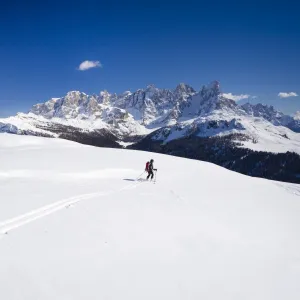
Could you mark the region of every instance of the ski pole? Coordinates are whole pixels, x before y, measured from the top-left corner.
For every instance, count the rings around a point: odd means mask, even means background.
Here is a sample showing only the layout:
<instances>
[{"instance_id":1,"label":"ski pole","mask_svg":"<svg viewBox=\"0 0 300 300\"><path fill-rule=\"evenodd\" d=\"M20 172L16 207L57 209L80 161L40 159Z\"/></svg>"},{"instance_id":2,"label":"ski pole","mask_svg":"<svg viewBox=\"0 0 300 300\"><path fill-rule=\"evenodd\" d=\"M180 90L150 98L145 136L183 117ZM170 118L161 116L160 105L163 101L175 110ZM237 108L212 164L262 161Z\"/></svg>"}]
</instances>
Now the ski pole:
<instances>
[{"instance_id":1,"label":"ski pole","mask_svg":"<svg viewBox=\"0 0 300 300\"><path fill-rule=\"evenodd\" d=\"M147 171L144 170L142 174L141 174L135 179L137 180Z\"/></svg>"}]
</instances>

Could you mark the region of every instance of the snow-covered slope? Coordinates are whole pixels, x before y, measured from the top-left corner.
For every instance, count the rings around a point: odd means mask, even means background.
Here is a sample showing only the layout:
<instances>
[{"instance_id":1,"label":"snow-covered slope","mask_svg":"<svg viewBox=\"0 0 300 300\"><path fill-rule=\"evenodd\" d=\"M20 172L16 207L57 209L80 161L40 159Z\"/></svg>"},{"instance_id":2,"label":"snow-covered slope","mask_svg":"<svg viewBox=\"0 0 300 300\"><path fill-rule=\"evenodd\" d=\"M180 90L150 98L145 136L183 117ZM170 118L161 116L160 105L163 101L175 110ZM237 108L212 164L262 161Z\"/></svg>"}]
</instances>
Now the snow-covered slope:
<instances>
[{"instance_id":1,"label":"snow-covered slope","mask_svg":"<svg viewBox=\"0 0 300 300\"><path fill-rule=\"evenodd\" d=\"M234 300L246 299L299 300L300 260L300 191L299 186L248 177L208 163L144 152L90 147L60 140L23 136L0 134L0 299L18 300L107 299L181 299ZM134 181L143 170L145 161L154 158L158 170L156 183Z\"/></svg>"},{"instance_id":2,"label":"snow-covered slope","mask_svg":"<svg viewBox=\"0 0 300 300\"><path fill-rule=\"evenodd\" d=\"M200 117L188 121L184 121L177 124L175 126L163 128L157 131L153 137L153 140L163 141L166 143L172 140L182 138L190 135L202 137L222 136L232 134L241 133L246 137L241 140L239 139L235 140L239 143L242 143L242 146L256 151L263 151L277 153L283 153L288 151L300 154L300 134L296 133L285 127L281 126L275 126L263 119L246 116L227 115L221 112L216 112L204 118Z\"/></svg>"}]
</instances>

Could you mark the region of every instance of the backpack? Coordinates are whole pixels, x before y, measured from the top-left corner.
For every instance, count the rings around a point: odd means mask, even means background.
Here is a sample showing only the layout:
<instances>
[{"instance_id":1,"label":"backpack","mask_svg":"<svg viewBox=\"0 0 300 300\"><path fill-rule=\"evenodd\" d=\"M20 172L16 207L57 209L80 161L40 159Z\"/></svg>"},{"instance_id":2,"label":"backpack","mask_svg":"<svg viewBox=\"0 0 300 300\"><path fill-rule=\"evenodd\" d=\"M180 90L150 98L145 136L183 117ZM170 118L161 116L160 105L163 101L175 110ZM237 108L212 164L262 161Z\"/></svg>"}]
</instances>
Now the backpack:
<instances>
[{"instance_id":1,"label":"backpack","mask_svg":"<svg viewBox=\"0 0 300 300\"><path fill-rule=\"evenodd\" d=\"M147 162L146 164L145 171L149 172L147 171L149 171L149 166L150 162Z\"/></svg>"}]
</instances>

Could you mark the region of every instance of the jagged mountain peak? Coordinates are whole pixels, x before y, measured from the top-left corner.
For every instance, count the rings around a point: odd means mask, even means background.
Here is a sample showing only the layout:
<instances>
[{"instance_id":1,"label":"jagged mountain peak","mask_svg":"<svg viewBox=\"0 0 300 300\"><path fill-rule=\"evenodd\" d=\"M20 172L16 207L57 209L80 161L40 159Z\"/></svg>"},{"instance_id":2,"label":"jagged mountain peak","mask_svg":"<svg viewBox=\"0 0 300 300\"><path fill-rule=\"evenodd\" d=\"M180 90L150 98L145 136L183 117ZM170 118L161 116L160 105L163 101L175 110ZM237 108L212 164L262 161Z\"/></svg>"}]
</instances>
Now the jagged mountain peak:
<instances>
[{"instance_id":1,"label":"jagged mountain peak","mask_svg":"<svg viewBox=\"0 0 300 300\"><path fill-rule=\"evenodd\" d=\"M150 84L146 86L146 90L154 90L158 89L154 84Z\"/></svg>"},{"instance_id":2,"label":"jagged mountain peak","mask_svg":"<svg viewBox=\"0 0 300 300\"><path fill-rule=\"evenodd\" d=\"M285 126L288 122L292 121L292 117L284 115L283 113L278 111L272 106L267 105L262 103L254 104L247 103L241 106L241 107L246 113L255 117L261 117L267 120L275 125L281 125L285 124Z\"/></svg>"},{"instance_id":3,"label":"jagged mountain peak","mask_svg":"<svg viewBox=\"0 0 300 300\"><path fill-rule=\"evenodd\" d=\"M204 87L197 93L191 86L184 83L178 84L174 90L160 89L153 84L148 85L145 89L139 89L134 92L127 91L119 95L110 93L106 90L101 91L98 96L94 95L89 96L85 93L78 91L71 91L61 98L52 99L42 104L35 105L30 112L50 119L53 117L68 119L77 118L81 119L99 117L104 108L114 107L125 110L132 114L136 120L144 125L157 124L161 122L167 123L170 122L176 122L184 113L185 108L188 107L193 110L192 114L207 113L217 108L222 108L222 106L229 106L233 107L236 105L233 101L221 97L220 88L220 82L214 81ZM105 105L103 107L98 105Z\"/></svg>"},{"instance_id":4,"label":"jagged mountain peak","mask_svg":"<svg viewBox=\"0 0 300 300\"><path fill-rule=\"evenodd\" d=\"M194 115L198 116L202 115L206 115L211 113L217 110L231 111L237 114L237 104L233 100L223 97L221 91L220 84L218 81L214 81L207 85L203 85L199 92L191 96L190 102L187 107L183 113L184 116L186 117Z\"/></svg>"},{"instance_id":5,"label":"jagged mountain peak","mask_svg":"<svg viewBox=\"0 0 300 300\"><path fill-rule=\"evenodd\" d=\"M215 80L216 81L213 81L207 85L203 85L200 91L200 93L203 95L201 96L206 96L206 98L211 97L216 97L220 95L221 95L220 82Z\"/></svg>"},{"instance_id":6,"label":"jagged mountain peak","mask_svg":"<svg viewBox=\"0 0 300 300\"><path fill-rule=\"evenodd\" d=\"M190 85L183 83L181 83L177 85L174 91L176 93L184 93L182 92L187 93L196 93L196 92Z\"/></svg>"},{"instance_id":7,"label":"jagged mountain peak","mask_svg":"<svg viewBox=\"0 0 300 300\"><path fill-rule=\"evenodd\" d=\"M296 118L289 115L285 115L285 114L277 110L272 106L271 106L264 104L259 103L257 104L253 104L247 103L241 106L241 107L246 113L248 115L264 119L276 126L283 126L288 128L296 132L300 132L300 120Z\"/></svg>"},{"instance_id":8,"label":"jagged mountain peak","mask_svg":"<svg viewBox=\"0 0 300 300\"><path fill-rule=\"evenodd\" d=\"M244 104L243 103L242 107L247 108L253 111L255 110L258 111L258 110L263 111L263 110L266 111L279 112L271 105L264 104L262 103L252 104L248 102Z\"/></svg>"},{"instance_id":9,"label":"jagged mountain peak","mask_svg":"<svg viewBox=\"0 0 300 300\"><path fill-rule=\"evenodd\" d=\"M111 94L106 90L99 92L98 102L103 104L105 105L109 105L112 99L112 98L116 98L116 94Z\"/></svg>"},{"instance_id":10,"label":"jagged mountain peak","mask_svg":"<svg viewBox=\"0 0 300 300\"><path fill-rule=\"evenodd\" d=\"M106 90L102 90L104 91L100 91L99 95L102 96L112 95Z\"/></svg>"},{"instance_id":11,"label":"jagged mountain peak","mask_svg":"<svg viewBox=\"0 0 300 300\"><path fill-rule=\"evenodd\" d=\"M220 91L220 82L216 80L215 80L211 82L210 82L207 87L207 88L212 89L218 91L216 90Z\"/></svg>"},{"instance_id":12,"label":"jagged mountain peak","mask_svg":"<svg viewBox=\"0 0 300 300\"><path fill-rule=\"evenodd\" d=\"M64 98L80 97L87 96L89 96L85 93L80 91L73 90L75 91L71 91L67 92L66 96Z\"/></svg>"},{"instance_id":13,"label":"jagged mountain peak","mask_svg":"<svg viewBox=\"0 0 300 300\"><path fill-rule=\"evenodd\" d=\"M132 94L132 92L128 90L124 92L120 95L123 96L127 96Z\"/></svg>"},{"instance_id":14,"label":"jagged mountain peak","mask_svg":"<svg viewBox=\"0 0 300 300\"><path fill-rule=\"evenodd\" d=\"M68 94L66 95L71 94L87 94L83 92L78 90L73 90L66 93Z\"/></svg>"}]
</instances>

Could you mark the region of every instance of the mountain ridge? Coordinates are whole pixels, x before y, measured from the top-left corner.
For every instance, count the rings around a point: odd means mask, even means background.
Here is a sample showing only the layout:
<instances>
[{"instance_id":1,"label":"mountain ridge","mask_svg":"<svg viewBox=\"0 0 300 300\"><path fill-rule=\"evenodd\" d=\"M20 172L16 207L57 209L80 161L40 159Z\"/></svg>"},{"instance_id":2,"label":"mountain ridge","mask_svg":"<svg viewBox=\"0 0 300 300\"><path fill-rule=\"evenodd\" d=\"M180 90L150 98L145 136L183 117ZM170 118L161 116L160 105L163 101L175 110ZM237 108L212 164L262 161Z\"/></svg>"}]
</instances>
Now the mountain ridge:
<instances>
[{"instance_id":1,"label":"mountain ridge","mask_svg":"<svg viewBox=\"0 0 300 300\"><path fill-rule=\"evenodd\" d=\"M113 94L103 90L97 95L91 95L78 91L71 91L61 98L52 98L45 102L34 105L27 114L20 113L16 116L0 120L1 130L21 134L28 132L32 134L35 128L56 126L58 124L89 131L105 129L116 135L122 141L122 137L137 136L144 136L154 131L172 126L181 130L185 128L190 134L194 129L194 133L201 127L200 136L208 136L218 134L226 134L228 129L244 131L248 127L243 125L246 119L260 118L276 126L283 126L295 132L300 132L300 120L284 114L274 109L274 107L261 104L252 104L248 103L241 105L234 101L225 97L222 92L218 81L214 81L207 85L203 85L198 92L189 85L182 83L178 84L174 89L160 89L150 84L144 89L139 89L134 92L126 91L120 94ZM204 122L211 124L215 122L214 129L219 128L213 132L204 130ZM37 134L47 134L51 136L51 132L43 132L37 129ZM211 128L209 124L207 129Z\"/></svg>"},{"instance_id":2,"label":"mountain ridge","mask_svg":"<svg viewBox=\"0 0 300 300\"><path fill-rule=\"evenodd\" d=\"M151 85L133 92L127 91L120 94L114 94L107 91L102 91L97 95L91 95L78 91L70 91L62 98L52 98L45 102L34 105L27 114L20 113L13 117L0 119L0 132L50 137L67 139L86 144L105 147L126 147L131 145L141 150L145 147L157 151L162 151L167 144L178 145L191 138L196 145L200 144L198 138L210 145L209 151L205 150L205 155L199 156L192 145L189 155L184 151L180 153L185 157L206 157L217 163L221 160L224 167L230 165L234 168L234 163L219 158L223 155L218 149L218 158L211 158L210 151L215 151L220 139L224 140L223 146L232 149L244 148L254 152L273 153L295 153L300 154L300 119L284 114L273 107L262 104L252 104L248 103L241 105L233 100L225 97L218 81L213 81L208 85L204 85L197 91L187 84L180 83L173 89L161 89ZM155 144L160 143L160 147L150 147L150 143ZM242 159L242 151L237 150L241 156L234 159ZM207 138L211 139L217 143L208 142ZM282 170L279 163L278 169ZM292 176L296 176L295 171Z\"/></svg>"}]
</instances>

